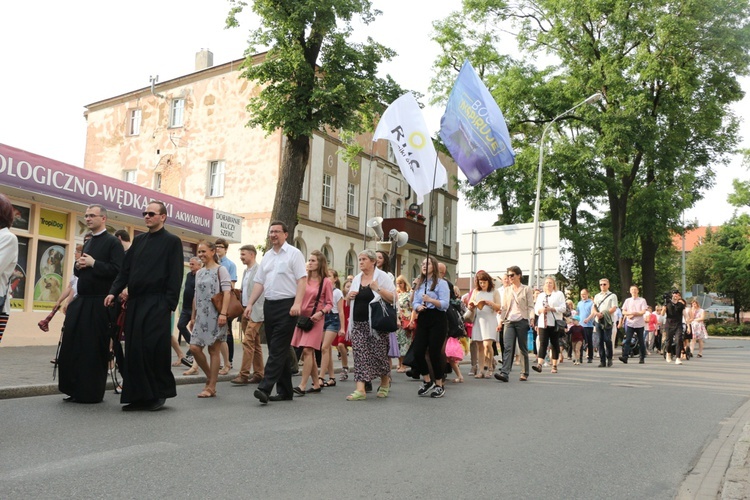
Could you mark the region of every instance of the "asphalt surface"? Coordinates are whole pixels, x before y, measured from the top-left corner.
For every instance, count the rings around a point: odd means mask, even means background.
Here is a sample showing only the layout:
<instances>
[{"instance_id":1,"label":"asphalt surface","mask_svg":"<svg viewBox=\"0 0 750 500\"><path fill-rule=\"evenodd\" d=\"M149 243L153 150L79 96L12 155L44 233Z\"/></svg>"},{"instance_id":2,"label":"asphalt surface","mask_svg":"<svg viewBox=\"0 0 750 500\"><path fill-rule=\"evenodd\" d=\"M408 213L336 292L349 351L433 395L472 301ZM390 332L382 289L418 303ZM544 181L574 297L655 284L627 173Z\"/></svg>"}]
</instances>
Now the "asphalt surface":
<instances>
[{"instance_id":1,"label":"asphalt surface","mask_svg":"<svg viewBox=\"0 0 750 500\"><path fill-rule=\"evenodd\" d=\"M344 397L355 388L352 379L320 394L262 406L252 397L253 386L239 388L220 381L217 399L197 399L198 385L183 385L162 411L151 413L123 413L117 396L109 390L102 405L63 404L60 394L0 400L0 498L134 498L138 497L199 498L214 496L253 498L369 498L386 496L410 498L663 498L748 498L748 452L750 441L750 341L711 339L704 358L669 366L661 358L649 357L645 365L616 363L611 369L565 362L557 375L532 373L528 382L519 382L517 365L509 383L466 378L465 384L448 384L444 399L419 398L415 395L419 384L395 373L392 394L384 401L370 394L365 402L347 402ZM25 385L32 394L37 376L49 386L54 348L0 348L0 394Z\"/></svg>"}]
</instances>

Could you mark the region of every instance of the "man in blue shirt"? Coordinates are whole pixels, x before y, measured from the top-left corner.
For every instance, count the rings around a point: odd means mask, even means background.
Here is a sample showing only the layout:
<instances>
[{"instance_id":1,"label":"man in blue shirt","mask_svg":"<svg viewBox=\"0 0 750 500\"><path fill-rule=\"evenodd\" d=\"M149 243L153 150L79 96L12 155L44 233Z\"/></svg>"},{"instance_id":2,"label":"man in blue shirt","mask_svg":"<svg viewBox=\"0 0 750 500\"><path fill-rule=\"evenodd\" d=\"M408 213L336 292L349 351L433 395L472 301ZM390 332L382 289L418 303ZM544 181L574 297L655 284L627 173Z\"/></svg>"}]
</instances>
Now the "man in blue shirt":
<instances>
[{"instance_id":1,"label":"man in blue shirt","mask_svg":"<svg viewBox=\"0 0 750 500\"><path fill-rule=\"evenodd\" d=\"M590 298L587 289L582 289L580 293L581 299L576 306L577 314L581 320L580 325L583 327L588 363L592 363L594 351L593 337L594 325L593 318L590 318L593 302ZM583 351L582 349L580 362L583 362Z\"/></svg>"},{"instance_id":2,"label":"man in blue shirt","mask_svg":"<svg viewBox=\"0 0 750 500\"><path fill-rule=\"evenodd\" d=\"M229 273L232 284L233 289L237 281L237 275L236 266L227 256L228 244L225 239L220 238L215 241L216 254L218 255L221 265L226 268ZM232 331L232 324L233 320L227 320L227 338L226 342L222 347L222 354L225 360L224 366L219 373L222 375L228 374L232 366L234 350L234 343Z\"/></svg>"}]
</instances>

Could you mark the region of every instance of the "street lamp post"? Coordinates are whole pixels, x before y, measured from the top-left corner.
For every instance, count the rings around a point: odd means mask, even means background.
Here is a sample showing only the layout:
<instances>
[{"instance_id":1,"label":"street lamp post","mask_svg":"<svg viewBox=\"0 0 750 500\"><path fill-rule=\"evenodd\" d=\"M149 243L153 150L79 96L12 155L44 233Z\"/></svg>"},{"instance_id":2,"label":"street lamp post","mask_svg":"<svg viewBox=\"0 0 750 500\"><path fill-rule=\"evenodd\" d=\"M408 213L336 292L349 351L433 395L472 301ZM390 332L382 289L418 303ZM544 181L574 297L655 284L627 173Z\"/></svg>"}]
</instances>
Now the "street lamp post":
<instances>
[{"instance_id":1,"label":"street lamp post","mask_svg":"<svg viewBox=\"0 0 750 500\"><path fill-rule=\"evenodd\" d=\"M540 253L538 246L539 232L540 190L541 192L543 162L544 146L544 142L548 129L559 119L567 115L579 107L588 104L593 104L602 98L602 93L596 93L557 116L545 126L540 140L539 151L539 160L533 225L533 241L531 255L531 262L529 278L529 286L534 286L537 278L536 269L537 258Z\"/></svg>"}]
</instances>

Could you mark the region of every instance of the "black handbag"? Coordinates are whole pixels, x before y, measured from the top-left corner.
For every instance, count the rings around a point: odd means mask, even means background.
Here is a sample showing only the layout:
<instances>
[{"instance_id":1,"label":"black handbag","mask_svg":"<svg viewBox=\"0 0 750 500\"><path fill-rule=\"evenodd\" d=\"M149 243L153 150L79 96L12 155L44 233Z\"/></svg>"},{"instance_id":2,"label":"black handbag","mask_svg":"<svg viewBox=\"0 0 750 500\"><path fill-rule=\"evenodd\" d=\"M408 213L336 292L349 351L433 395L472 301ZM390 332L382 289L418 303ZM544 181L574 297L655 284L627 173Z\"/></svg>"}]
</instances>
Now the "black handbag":
<instances>
[{"instance_id":1,"label":"black handbag","mask_svg":"<svg viewBox=\"0 0 750 500\"><path fill-rule=\"evenodd\" d=\"M321 278L319 289L316 298L312 312L310 316L299 315L297 318L296 325L299 328L304 331L310 331L314 327L314 323L310 317L315 314L322 291L323 283L324 278Z\"/></svg>"},{"instance_id":2,"label":"black handbag","mask_svg":"<svg viewBox=\"0 0 750 500\"><path fill-rule=\"evenodd\" d=\"M380 298L379 300L370 303L371 323L371 328L376 331L383 332L394 332L398 330L397 313L394 306Z\"/></svg>"},{"instance_id":3,"label":"black handbag","mask_svg":"<svg viewBox=\"0 0 750 500\"><path fill-rule=\"evenodd\" d=\"M567 325L566 321L564 320L557 320L556 318L555 323L555 327L556 333L562 335L566 333Z\"/></svg>"}]
</instances>

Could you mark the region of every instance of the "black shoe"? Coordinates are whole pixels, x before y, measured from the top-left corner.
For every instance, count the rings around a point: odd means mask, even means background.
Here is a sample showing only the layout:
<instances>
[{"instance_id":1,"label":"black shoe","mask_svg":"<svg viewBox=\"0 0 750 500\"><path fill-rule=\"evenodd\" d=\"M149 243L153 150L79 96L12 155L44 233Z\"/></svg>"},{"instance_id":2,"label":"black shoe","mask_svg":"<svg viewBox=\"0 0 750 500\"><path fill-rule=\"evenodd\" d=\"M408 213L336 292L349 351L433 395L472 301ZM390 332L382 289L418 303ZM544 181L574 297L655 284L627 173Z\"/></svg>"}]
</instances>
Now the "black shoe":
<instances>
[{"instance_id":1,"label":"black shoe","mask_svg":"<svg viewBox=\"0 0 750 500\"><path fill-rule=\"evenodd\" d=\"M305 390L301 389L297 386L296 385L293 389L294 394L301 397L305 395Z\"/></svg>"},{"instance_id":2,"label":"black shoe","mask_svg":"<svg viewBox=\"0 0 750 500\"><path fill-rule=\"evenodd\" d=\"M640 359L639 362L639 364L645 364L645 360L644 359Z\"/></svg>"},{"instance_id":3,"label":"black shoe","mask_svg":"<svg viewBox=\"0 0 750 500\"><path fill-rule=\"evenodd\" d=\"M606 363L603 361L601 361L598 366L599 367L606 367Z\"/></svg>"},{"instance_id":4,"label":"black shoe","mask_svg":"<svg viewBox=\"0 0 750 500\"><path fill-rule=\"evenodd\" d=\"M613 363L611 358L610 357L607 361L607 365L608 367L612 367Z\"/></svg>"},{"instance_id":5,"label":"black shoe","mask_svg":"<svg viewBox=\"0 0 750 500\"><path fill-rule=\"evenodd\" d=\"M592 357L591 359L590 357L587 362L588 363L592 363L593 361Z\"/></svg>"},{"instance_id":6,"label":"black shoe","mask_svg":"<svg viewBox=\"0 0 750 500\"><path fill-rule=\"evenodd\" d=\"M627 364L628 362L628 358L624 357L625 356L621 356L618 358L622 363Z\"/></svg>"},{"instance_id":7,"label":"black shoe","mask_svg":"<svg viewBox=\"0 0 750 500\"><path fill-rule=\"evenodd\" d=\"M494 378L502 382L508 382L508 376L500 372L494 374Z\"/></svg>"},{"instance_id":8,"label":"black shoe","mask_svg":"<svg viewBox=\"0 0 750 500\"><path fill-rule=\"evenodd\" d=\"M287 396L279 394L276 394L269 397L268 396L268 400L273 402L286 401L291 401L293 400L293 396Z\"/></svg>"},{"instance_id":9,"label":"black shoe","mask_svg":"<svg viewBox=\"0 0 750 500\"><path fill-rule=\"evenodd\" d=\"M66 402L76 403L78 401L72 396L68 396L63 398L63 401Z\"/></svg>"},{"instance_id":10,"label":"black shoe","mask_svg":"<svg viewBox=\"0 0 750 500\"><path fill-rule=\"evenodd\" d=\"M322 387L317 389L316 389L313 387L312 387L305 392L307 393L321 393L322 391Z\"/></svg>"},{"instance_id":11,"label":"black shoe","mask_svg":"<svg viewBox=\"0 0 750 500\"><path fill-rule=\"evenodd\" d=\"M192 366L192 362L186 357L182 357L180 361L183 365L189 368L193 367Z\"/></svg>"},{"instance_id":12,"label":"black shoe","mask_svg":"<svg viewBox=\"0 0 750 500\"><path fill-rule=\"evenodd\" d=\"M166 402L166 398L159 398L152 400L148 401L143 407L142 409L146 411L156 411L162 408Z\"/></svg>"},{"instance_id":13,"label":"black shoe","mask_svg":"<svg viewBox=\"0 0 750 500\"><path fill-rule=\"evenodd\" d=\"M372 392L372 382L368 381L366 382L365 383L365 392L367 393Z\"/></svg>"},{"instance_id":14,"label":"black shoe","mask_svg":"<svg viewBox=\"0 0 750 500\"><path fill-rule=\"evenodd\" d=\"M122 407L122 411L139 411L143 410L146 406L147 401L137 401L126 405Z\"/></svg>"},{"instance_id":15,"label":"black shoe","mask_svg":"<svg viewBox=\"0 0 750 500\"><path fill-rule=\"evenodd\" d=\"M264 405L268 403L269 399L269 395L265 392L263 390L257 389L254 392L254 397L259 400L260 403Z\"/></svg>"},{"instance_id":16,"label":"black shoe","mask_svg":"<svg viewBox=\"0 0 750 500\"><path fill-rule=\"evenodd\" d=\"M532 366L532 369L537 372L540 373L542 372L542 365L538 364L536 364Z\"/></svg>"}]
</instances>

